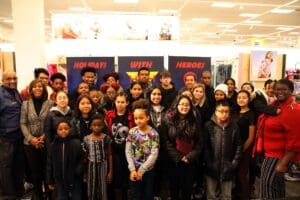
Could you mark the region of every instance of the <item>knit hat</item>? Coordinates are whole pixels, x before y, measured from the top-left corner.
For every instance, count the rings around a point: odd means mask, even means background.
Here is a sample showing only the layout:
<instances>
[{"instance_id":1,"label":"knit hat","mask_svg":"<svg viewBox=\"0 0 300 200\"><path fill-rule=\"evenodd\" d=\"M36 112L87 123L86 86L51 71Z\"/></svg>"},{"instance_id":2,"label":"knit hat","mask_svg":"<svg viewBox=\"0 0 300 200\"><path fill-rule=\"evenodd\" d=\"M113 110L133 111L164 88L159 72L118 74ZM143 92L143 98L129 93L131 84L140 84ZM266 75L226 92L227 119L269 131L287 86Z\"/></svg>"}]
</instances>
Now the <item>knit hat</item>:
<instances>
[{"instance_id":1,"label":"knit hat","mask_svg":"<svg viewBox=\"0 0 300 200\"><path fill-rule=\"evenodd\" d=\"M226 84L220 83L222 84L217 85L214 91L215 92L218 90L223 92L227 97L228 95L228 86Z\"/></svg>"}]
</instances>

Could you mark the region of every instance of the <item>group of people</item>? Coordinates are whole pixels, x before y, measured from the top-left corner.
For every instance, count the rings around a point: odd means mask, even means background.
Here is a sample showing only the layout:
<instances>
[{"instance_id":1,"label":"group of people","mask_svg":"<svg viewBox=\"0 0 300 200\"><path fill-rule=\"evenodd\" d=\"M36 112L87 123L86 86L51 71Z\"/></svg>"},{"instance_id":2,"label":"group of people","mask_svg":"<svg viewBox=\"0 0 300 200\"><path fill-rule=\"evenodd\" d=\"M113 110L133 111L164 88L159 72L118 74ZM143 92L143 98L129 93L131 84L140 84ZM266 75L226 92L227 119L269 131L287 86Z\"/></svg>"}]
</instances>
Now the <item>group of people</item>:
<instances>
[{"instance_id":1,"label":"group of people","mask_svg":"<svg viewBox=\"0 0 300 200\"><path fill-rule=\"evenodd\" d=\"M129 88L123 88L118 81L119 77L117 72L103 75L104 82L98 89L95 84L97 76L95 69L88 67L81 70L82 81L73 92L67 93L64 86L66 79L60 72L50 76L46 69L35 69L35 78L20 94L17 90L17 77L15 72L4 72L0 89L0 199L19 199L24 193L24 180L34 185L32 199L74 199L103 200L107 199L126 200L180 199L185 200L194 198L195 186L203 191L202 199L249 199L258 171L260 178L259 199L285 199L284 173L292 162L300 161L300 136L299 131L300 106L293 97L294 84L286 79L265 81L264 89L255 89L252 83L245 82L238 91L234 78L229 78L214 88L211 84L211 74L208 70L201 73L199 81L196 73L186 73L184 78L185 87L177 91L168 70L159 74L160 85L153 85L149 79L150 70L146 68L139 68L136 82L132 82ZM257 157L263 157L261 168L257 169Z\"/></svg>"}]
</instances>

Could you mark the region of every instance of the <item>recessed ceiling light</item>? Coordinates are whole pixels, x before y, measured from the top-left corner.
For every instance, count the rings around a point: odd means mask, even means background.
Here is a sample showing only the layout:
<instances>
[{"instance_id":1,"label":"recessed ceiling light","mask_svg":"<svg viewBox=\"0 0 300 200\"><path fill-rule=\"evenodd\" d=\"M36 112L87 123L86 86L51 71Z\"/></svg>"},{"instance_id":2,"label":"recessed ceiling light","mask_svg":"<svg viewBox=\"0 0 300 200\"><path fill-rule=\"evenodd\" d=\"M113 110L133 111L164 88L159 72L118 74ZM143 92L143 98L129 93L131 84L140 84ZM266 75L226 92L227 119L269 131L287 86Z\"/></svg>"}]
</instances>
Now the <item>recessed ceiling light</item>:
<instances>
[{"instance_id":1,"label":"recessed ceiling light","mask_svg":"<svg viewBox=\"0 0 300 200\"><path fill-rule=\"evenodd\" d=\"M273 13L284 14L288 14L293 12L296 10L290 9L272 9L271 12Z\"/></svg>"},{"instance_id":2,"label":"recessed ceiling light","mask_svg":"<svg viewBox=\"0 0 300 200\"><path fill-rule=\"evenodd\" d=\"M72 11L81 12L87 11L91 11L91 8L85 7L70 7L68 10Z\"/></svg>"},{"instance_id":3,"label":"recessed ceiling light","mask_svg":"<svg viewBox=\"0 0 300 200\"><path fill-rule=\"evenodd\" d=\"M279 27L275 29L277 30L286 31L290 31L294 29L295 28L289 27Z\"/></svg>"},{"instance_id":4,"label":"recessed ceiling light","mask_svg":"<svg viewBox=\"0 0 300 200\"><path fill-rule=\"evenodd\" d=\"M137 3L140 1L138 0L114 0L115 3Z\"/></svg>"},{"instance_id":5,"label":"recessed ceiling light","mask_svg":"<svg viewBox=\"0 0 300 200\"><path fill-rule=\"evenodd\" d=\"M245 20L244 23L253 24L258 24L262 23L262 21L256 20Z\"/></svg>"},{"instance_id":6,"label":"recessed ceiling light","mask_svg":"<svg viewBox=\"0 0 300 200\"><path fill-rule=\"evenodd\" d=\"M177 10L171 9L161 9L160 8L159 13L164 14L177 14Z\"/></svg>"},{"instance_id":7,"label":"recessed ceiling light","mask_svg":"<svg viewBox=\"0 0 300 200\"><path fill-rule=\"evenodd\" d=\"M234 29L226 29L228 30L224 30L224 32L233 33L238 31Z\"/></svg>"},{"instance_id":8,"label":"recessed ceiling light","mask_svg":"<svg viewBox=\"0 0 300 200\"><path fill-rule=\"evenodd\" d=\"M212 19L206 18L192 18L192 21L197 22L208 22Z\"/></svg>"},{"instance_id":9,"label":"recessed ceiling light","mask_svg":"<svg viewBox=\"0 0 300 200\"><path fill-rule=\"evenodd\" d=\"M260 38L258 37L264 37L264 35L262 34L252 34L253 38L254 37Z\"/></svg>"},{"instance_id":10,"label":"recessed ceiling light","mask_svg":"<svg viewBox=\"0 0 300 200\"><path fill-rule=\"evenodd\" d=\"M238 16L245 17L255 17L259 16L259 14L249 13L242 13Z\"/></svg>"},{"instance_id":11,"label":"recessed ceiling light","mask_svg":"<svg viewBox=\"0 0 300 200\"><path fill-rule=\"evenodd\" d=\"M299 32L290 32L287 34L292 35L299 35Z\"/></svg>"},{"instance_id":12,"label":"recessed ceiling light","mask_svg":"<svg viewBox=\"0 0 300 200\"><path fill-rule=\"evenodd\" d=\"M6 23L13 23L13 19L3 19L3 22Z\"/></svg>"},{"instance_id":13,"label":"recessed ceiling light","mask_svg":"<svg viewBox=\"0 0 300 200\"><path fill-rule=\"evenodd\" d=\"M236 4L235 3L225 2L214 2L212 5L212 7L217 7L228 8L232 8L236 6Z\"/></svg>"},{"instance_id":14,"label":"recessed ceiling light","mask_svg":"<svg viewBox=\"0 0 300 200\"><path fill-rule=\"evenodd\" d=\"M232 24L221 24L217 25L217 27L222 28L230 28L228 27L232 26Z\"/></svg>"}]
</instances>

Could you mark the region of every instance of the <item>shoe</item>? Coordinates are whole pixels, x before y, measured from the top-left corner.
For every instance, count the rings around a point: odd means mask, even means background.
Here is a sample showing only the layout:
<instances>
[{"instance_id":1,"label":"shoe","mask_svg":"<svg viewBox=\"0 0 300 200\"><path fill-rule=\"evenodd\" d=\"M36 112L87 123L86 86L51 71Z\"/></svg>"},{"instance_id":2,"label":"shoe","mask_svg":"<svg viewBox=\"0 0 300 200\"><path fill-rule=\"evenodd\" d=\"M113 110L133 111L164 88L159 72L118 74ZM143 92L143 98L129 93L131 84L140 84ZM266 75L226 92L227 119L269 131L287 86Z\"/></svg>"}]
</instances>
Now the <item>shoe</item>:
<instances>
[{"instance_id":1,"label":"shoe","mask_svg":"<svg viewBox=\"0 0 300 200\"><path fill-rule=\"evenodd\" d=\"M24 185L25 193L32 190L34 186L34 185L28 182L25 182Z\"/></svg>"},{"instance_id":2,"label":"shoe","mask_svg":"<svg viewBox=\"0 0 300 200\"><path fill-rule=\"evenodd\" d=\"M300 174L296 173L298 174L289 173L285 173L284 176L285 180L287 181L296 182L300 181Z\"/></svg>"}]
</instances>

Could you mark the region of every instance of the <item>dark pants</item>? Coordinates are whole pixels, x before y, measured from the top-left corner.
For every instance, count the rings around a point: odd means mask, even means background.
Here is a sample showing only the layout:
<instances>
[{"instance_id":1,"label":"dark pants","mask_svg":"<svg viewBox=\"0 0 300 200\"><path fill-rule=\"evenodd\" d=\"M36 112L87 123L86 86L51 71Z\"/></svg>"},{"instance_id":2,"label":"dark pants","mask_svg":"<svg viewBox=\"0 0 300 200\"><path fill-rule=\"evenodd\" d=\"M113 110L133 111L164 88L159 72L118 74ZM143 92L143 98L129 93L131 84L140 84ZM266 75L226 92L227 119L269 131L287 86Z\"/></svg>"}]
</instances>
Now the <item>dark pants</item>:
<instances>
[{"instance_id":1,"label":"dark pants","mask_svg":"<svg viewBox=\"0 0 300 200\"><path fill-rule=\"evenodd\" d=\"M82 184L80 180L75 180L73 185L71 186L66 186L62 183L57 183L56 186L56 190L57 200L82 200Z\"/></svg>"},{"instance_id":2,"label":"dark pants","mask_svg":"<svg viewBox=\"0 0 300 200\"><path fill-rule=\"evenodd\" d=\"M248 200L249 198L249 187L248 174L250 163L252 149L249 149L244 152L243 153L239 164L237 176L236 188L238 193L239 193L238 196L243 200Z\"/></svg>"},{"instance_id":3,"label":"dark pants","mask_svg":"<svg viewBox=\"0 0 300 200\"><path fill-rule=\"evenodd\" d=\"M171 199L174 200L180 200L178 199L186 200L190 200L191 198L193 182L195 177L195 166L192 164L186 164L182 162L180 162L176 165L174 164L170 169L170 175L169 173L170 183L170 187Z\"/></svg>"},{"instance_id":4,"label":"dark pants","mask_svg":"<svg viewBox=\"0 0 300 200\"><path fill-rule=\"evenodd\" d=\"M27 161L29 167L33 185L34 185L33 198L31 199L43 199L43 196L42 185L45 180L45 174L46 154L46 149L44 148L40 149L36 149L36 148L30 145L24 145L24 149Z\"/></svg>"},{"instance_id":5,"label":"dark pants","mask_svg":"<svg viewBox=\"0 0 300 200\"><path fill-rule=\"evenodd\" d=\"M1 137L0 142L0 199L16 199L16 197L21 196L24 192L24 152L22 143L16 144L5 141Z\"/></svg>"},{"instance_id":6,"label":"dark pants","mask_svg":"<svg viewBox=\"0 0 300 200\"><path fill-rule=\"evenodd\" d=\"M153 171L149 171L145 173L142 178L142 181L130 181L130 186L131 200L153 200L154 196L154 173Z\"/></svg>"}]
</instances>

